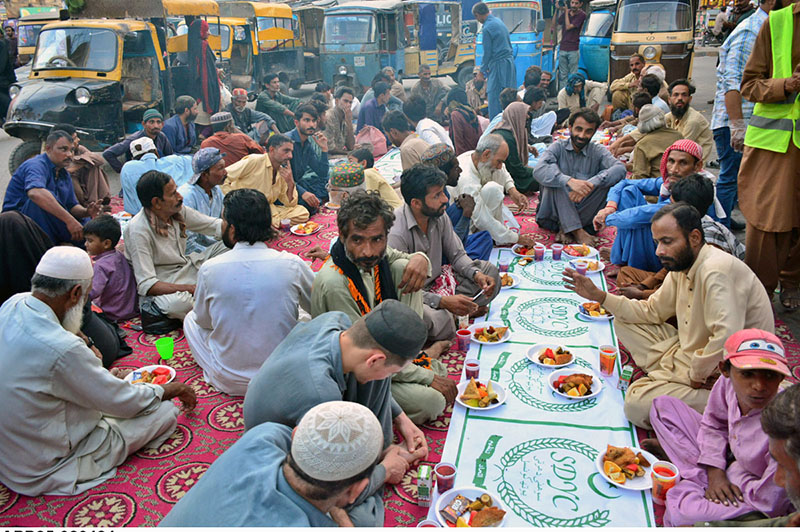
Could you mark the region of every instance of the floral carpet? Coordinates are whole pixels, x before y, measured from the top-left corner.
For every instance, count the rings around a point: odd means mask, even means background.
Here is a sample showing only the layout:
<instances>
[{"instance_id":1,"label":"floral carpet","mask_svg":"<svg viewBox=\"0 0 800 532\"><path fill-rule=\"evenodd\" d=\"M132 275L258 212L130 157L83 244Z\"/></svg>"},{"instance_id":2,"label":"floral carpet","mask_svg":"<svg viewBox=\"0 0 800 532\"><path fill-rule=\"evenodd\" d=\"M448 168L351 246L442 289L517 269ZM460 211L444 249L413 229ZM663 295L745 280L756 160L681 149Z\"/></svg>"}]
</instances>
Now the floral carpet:
<instances>
[{"instance_id":1,"label":"floral carpet","mask_svg":"<svg viewBox=\"0 0 800 532\"><path fill-rule=\"evenodd\" d=\"M95 488L74 497L52 496L26 497L13 492L0 483L0 527L84 527L112 528L128 526L148 527L157 525L170 508L197 482L213 461L237 440L243 431L242 400L219 392L203 380L202 371L195 363L181 330L171 333L175 340L175 356L167 363L176 370L178 379L194 387L198 397L198 404L194 411L180 414L178 429L159 449L136 453L120 466L115 477ZM398 485L385 487L385 526L414 526L428 511L416 504L415 470L411 470ZM304 258L307 251L317 243L327 249L329 241L336 235L335 211L324 209L312 219L324 225L320 231L308 237L298 237L284 232L270 246L296 254ZM158 337L141 333L129 328L139 322L128 322L125 326L134 353L117 361L115 367L135 368L159 362L154 343ZM431 451L427 462L434 464L439 460L444 444L451 412L449 407L439 419L423 427ZM776 321L777 332L786 345L794 377L800 380L800 345L783 322ZM523 233L531 233L544 243L552 243L553 235L537 227L534 220L535 200L531 207L517 217ZM442 356L454 381L461 375L463 353L451 351ZM599 236L599 247L609 247L614 237L613 229L606 229ZM605 270L613 287L614 266ZM628 354L622 349L622 363L632 363ZM311 265L316 271L320 266L320 260Z\"/></svg>"}]
</instances>

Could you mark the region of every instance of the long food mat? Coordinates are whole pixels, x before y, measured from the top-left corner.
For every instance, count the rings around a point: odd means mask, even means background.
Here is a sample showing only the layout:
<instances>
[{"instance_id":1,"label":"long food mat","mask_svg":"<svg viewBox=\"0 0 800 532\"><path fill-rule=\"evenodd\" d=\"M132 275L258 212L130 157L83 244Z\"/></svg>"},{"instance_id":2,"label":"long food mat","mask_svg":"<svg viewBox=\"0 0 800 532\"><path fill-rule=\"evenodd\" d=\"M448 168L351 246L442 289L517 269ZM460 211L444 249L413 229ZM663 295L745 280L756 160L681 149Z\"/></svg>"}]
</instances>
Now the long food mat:
<instances>
[{"instance_id":1,"label":"long food mat","mask_svg":"<svg viewBox=\"0 0 800 532\"><path fill-rule=\"evenodd\" d=\"M578 305L586 301L566 288L561 280L566 261L552 261L549 250L544 261L521 266L515 256L508 270L521 281L517 287L503 289L490 306L486 322L501 323L512 328L509 341L494 345L481 345L472 341L466 357L480 360L480 379L489 379L501 383L507 394L506 402L493 410L476 411L455 404L441 460L456 464L455 486L477 486L497 495L507 511L505 526L567 527L572 526L655 526L650 490L632 491L613 486L598 473L595 463L608 444L619 446L638 446L635 428L626 419L623 412L624 393L617 388L621 360L618 356L613 377L600 376L598 346L606 344L617 345L613 321L589 321L579 316ZM564 400L551 390L548 380L551 370L534 365L526 356L529 349L538 343L561 344L577 356L572 368L590 367L602 381L602 389L597 397L585 400ZM490 260L496 265L500 254L512 256L511 249L494 249ZM606 290L604 274L596 273L591 275L597 285ZM435 500L428 515L435 520Z\"/></svg>"}]
</instances>

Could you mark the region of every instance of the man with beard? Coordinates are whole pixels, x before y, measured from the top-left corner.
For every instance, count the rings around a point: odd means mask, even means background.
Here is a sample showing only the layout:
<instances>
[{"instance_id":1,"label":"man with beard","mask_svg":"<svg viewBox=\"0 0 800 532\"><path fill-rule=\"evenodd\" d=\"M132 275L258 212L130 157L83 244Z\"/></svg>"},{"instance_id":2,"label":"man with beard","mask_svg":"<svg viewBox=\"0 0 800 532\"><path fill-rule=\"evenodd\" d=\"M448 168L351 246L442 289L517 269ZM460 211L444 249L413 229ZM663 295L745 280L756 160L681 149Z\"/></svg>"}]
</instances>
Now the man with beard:
<instances>
[{"instance_id":1,"label":"man with beard","mask_svg":"<svg viewBox=\"0 0 800 532\"><path fill-rule=\"evenodd\" d=\"M479 116L483 116L486 112L486 80L479 66L475 66L473 70L473 79L467 82L465 89L469 104Z\"/></svg>"},{"instance_id":2,"label":"man with beard","mask_svg":"<svg viewBox=\"0 0 800 532\"><path fill-rule=\"evenodd\" d=\"M267 144L267 153L248 155L236 163L226 168L228 175L222 189L224 193L241 188L252 188L264 193L271 206L273 227L279 227L282 219L288 219L294 224L307 222L310 214L305 207L298 205L298 198L290 164L293 153L293 140L283 134L277 134L271 136Z\"/></svg>"},{"instance_id":3,"label":"man with beard","mask_svg":"<svg viewBox=\"0 0 800 532\"><path fill-rule=\"evenodd\" d=\"M666 127L677 130L684 139L692 140L701 146L704 154L703 163L707 161L713 149L713 135L711 131L709 122L697 111L690 106L695 88L687 79L679 79L669 84L669 104L671 112L665 115Z\"/></svg>"},{"instance_id":4,"label":"man with beard","mask_svg":"<svg viewBox=\"0 0 800 532\"><path fill-rule=\"evenodd\" d=\"M256 110L264 113L270 116L274 121L278 130L282 133L289 131L292 127L292 121L295 117L295 111L301 103L301 100L281 93L281 85L278 73L271 73L264 76L263 80L264 90L259 94L256 105Z\"/></svg>"},{"instance_id":5,"label":"man with beard","mask_svg":"<svg viewBox=\"0 0 800 532\"><path fill-rule=\"evenodd\" d=\"M204 261L228 250L220 241L199 253L186 254L187 230L219 238L221 234L221 220L204 215L183 204L183 199L173 180L168 174L154 170L144 174L137 184L137 194L143 207L124 228L125 255L131 263L135 274L140 301L143 330L150 334L161 334L180 327L184 317L192 309L198 269Z\"/></svg>"},{"instance_id":6,"label":"man with beard","mask_svg":"<svg viewBox=\"0 0 800 532\"><path fill-rule=\"evenodd\" d=\"M210 148L214 148L225 154L225 165L229 166L234 164L240 160L245 156L251 154L261 154L265 153L264 148L246 134L237 131L234 126L231 114L225 111L222 111L211 116L210 121L214 133L201 142L201 149Z\"/></svg>"},{"instance_id":7,"label":"man with beard","mask_svg":"<svg viewBox=\"0 0 800 532\"><path fill-rule=\"evenodd\" d=\"M381 462L374 468L367 485L352 504L345 509L355 526L372 526L383 521L382 487L386 484L395 484L401 481L412 464L428 457L428 446L424 434L407 416L392 397L390 377L405 368L419 353L425 338L425 324L413 310L396 300L388 299L379 304L366 315L353 322L347 314L340 312L327 312L307 323L298 324L265 362L248 386L243 409L246 432L264 423L279 423L291 427L296 426L305 413L317 405L330 401L347 401L361 404L373 412L380 422L383 435ZM395 429L403 439L402 445L392 444Z\"/></svg>"},{"instance_id":8,"label":"man with beard","mask_svg":"<svg viewBox=\"0 0 800 532\"><path fill-rule=\"evenodd\" d=\"M224 195L220 187L227 177L225 156L216 148L200 148L193 157L192 163L194 174L187 183L179 187L178 191L183 198L185 205L207 216L214 218L221 218L222 212ZM187 231L187 253L201 252L209 246L218 242L212 237L189 231Z\"/></svg>"},{"instance_id":9,"label":"man with beard","mask_svg":"<svg viewBox=\"0 0 800 532\"><path fill-rule=\"evenodd\" d=\"M128 137L124 140L108 148L103 152L103 156L108 163L116 172L120 173L124 164L118 160L121 155L125 155L126 161L130 161L132 157L130 149L130 144L135 140L146 136L152 140L155 145L158 157L164 157L168 155L172 155L174 152L169 140L162 131L163 125L163 116L157 109L149 109L144 112L142 121L143 129Z\"/></svg>"},{"instance_id":10,"label":"man with beard","mask_svg":"<svg viewBox=\"0 0 800 532\"><path fill-rule=\"evenodd\" d=\"M197 101L192 97L187 95L183 95L176 98L175 109L175 114L170 118L164 122L162 131L166 136L169 141L174 153L185 155L191 154L195 145L197 140L194 122L198 115Z\"/></svg>"},{"instance_id":11,"label":"man with beard","mask_svg":"<svg viewBox=\"0 0 800 532\"><path fill-rule=\"evenodd\" d=\"M517 86L514 58L514 52L511 45L509 30L502 20L490 14L490 8L483 2L478 2L472 6L472 12L475 18L482 26L484 52L480 67L487 79L488 111L488 116L490 120L503 111L500 102L500 93L503 89Z\"/></svg>"},{"instance_id":12,"label":"man with beard","mask_svg":"<svg viewBox=\"0 0 800 532\"><path fill-rule=\"evenodd\" d=\"M625 414L632 423L646 429L651 428L649 414L654 398L666 395L678 398L698 412L703 413L711 389L718 376L718 366L724 353L724 342L733 334L743 329L755 328L774 333L774 320L769 298L751 270L739 259L713 246L706 245L700 213L693 206L680 202L664 206L652 219L652 235L657 244L656 254L668 273L661 287L646 300L641 301L607 293L596 287L593 281L569 268L565 269L565 285L582 297L599 303L616 317L615 326L621 344L626 346L636 363L647 375L630 385L625 398ZM674 315L677 320L677 328L666 322Z\"/></svg>"},{"instance_id":13,"label":"man with beard","mask_svg":"<svg viewBox=\"0 0 800 532\"><path fill-rule=\"evenodd\" d=\"M417 164L421 163L421 157L431 145L416 134L407 117L400 111L389 111L382 119L382 129L393 145L399 149L402 169L405 170Z\"/></svg>"},{"instance_id":14,"label":"man with beard","mask_svg":"<svg viewBox=\"0 0 800 532\"><path fill-rule=\"evenodd\" d=\"M328 197L327 183L329 170L328 157L328 141L323 131L317 129L319 115L315 107L309 104L302 104L295 112L295 128L285 135L293 141L293 154L291 160L291 168L297 190L299 204L303 206L312 214L319 208L320 202L327 201Z\"/></svg>"},{"instance_id":15,"label":"man with beard","mask_svg":"<svg viewBox=\"0 0 800 532\"><path fill-rule=\"evenodd\" d=\"M612 81L609 89L612 95L612 107L617 111L633 110L632 99L633 95L640 90L641 72L645 65L645 59L643 55L636 53L631 56L629 61L630 73L619 79Z\"/></svg>"},{"instance_id":16,"label":"man with beard","mask_svg":"<svg viewBox=\"0 0 800 532\"><path fill-rule=\"evenodd\" d=\"M477 316L485 313L489 302L499 293L499 273L497 267L485 261L470 259L448 216L444 216L449 200L444 191L446 175L435 167L419 164L403 172L401 176L401 192L406 204L395 211L397 222L389 232L389 246L408 253L423 252L430 259L432 271L427 280L423 297L424 305L424 318L428 331L428 338L432 340L450 340L456 335L454 316L469 315Z\"/></svg>"},{"instance_id":17,"label":"man with beard","mask_svg":"<svg viewBox=\"0 0 800 532\"><path fill-rule=\"evenodd\" d=\"M590 141L601 121L600 117L593 111L585 108L569 116L570 137L553 143L539 159L532 175L541 185L541 202L535 219L539 225L555 233L557 242L577 242L590 246L594 245L594 239L584 228L592 229L592 220L596 215L610 188L625 178L626 170L624 163L615 159L604 146Z\"/></svg>"},{"instance_id":18,"label":"man with beard","mask_svg":"<svg viewBox=\"0 0 800 532\"><path fill-rule=\"evenodd\" d=\"M198 271L194 308L184 319L184 333L206 381L222 392L235 396L243 396L251 379L276 347L298 323L298 306L310 313L311 286L314 276L307 264L296 255L268 248L266 242L274 238L277 232L271 227L270 204L262 193L253 189L237 189L225 195L222 216L222 241L231 251L205 262Z\"/></svg>"},{"instance_id":19,"label":"man with beard","mask_svg":"<svg viewBox=\"0 0 800 532\"><path fill-rule=\"evenodd\" d=\"M312 293L312 316L316 317L326 312L342 311L355 321L384 299L397 299L423 317L423 287L431 270L427 257L422 253L407 254L387 247L387 237L395 216L388 204L373 192L357 191L344 200L336 218L340 236L331 249L331 255L323 265L315 278ZM447 378L448 370L437 358L451 346L449 341L435 343L420 353L414 363L392 376L392 395L402 409L415 424L423 424L439 417L447 405L453 402L456 392L455 383Z\"/></svg>"},{"instance_id":20,"label":"man with beard","mask_svg":"<svg viewBox=\"0 0 800 532\"><path fill-rule=\"evenodd\" d=\"M77 495L113 477L128 455L144 447L157 449L175 431L179 411L170 399L179 398L190 410L196 403L195 392L180 381L161 385L127 383L122 372L104 370L98 350L79 336L84 306L91 287L93 271L91 260L85 252L74 247L60 246L50 249L42 256L31 281L31 292L14 295L0 307L0 367L4 368L0 386L5 402L5 412L0 418L0 481L11 490L27 496L50 495Z\"/></svg>"},{"instance_id":21,"label":"man with beard","mask_svg":"<svg viewBox=\"0 0 800 532\"><path fill-rule=\"evenodd\" d=\"M232 93L232 102L224 109L232 115L235 126L238 130L257 142L261 143L262 136L259 132L261 123L265 124L264 125L263 137L267 137L270 132L280 133L274 120L267 114L257 110L247 107L248 99L246 90L241 88L235 88Z\"/></svg>"}]
</instances>

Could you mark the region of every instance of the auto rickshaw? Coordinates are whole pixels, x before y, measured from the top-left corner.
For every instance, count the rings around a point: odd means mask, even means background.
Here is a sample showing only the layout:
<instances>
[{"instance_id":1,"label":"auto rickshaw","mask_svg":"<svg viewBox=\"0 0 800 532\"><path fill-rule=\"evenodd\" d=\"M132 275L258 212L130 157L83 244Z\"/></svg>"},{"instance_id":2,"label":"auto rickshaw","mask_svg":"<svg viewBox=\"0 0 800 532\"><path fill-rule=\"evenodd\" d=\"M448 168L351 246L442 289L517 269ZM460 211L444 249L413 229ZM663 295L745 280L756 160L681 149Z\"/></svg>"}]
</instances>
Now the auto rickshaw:
<instances>
[{"instance_id":1,"label":"auto rickshaw","mask_svg":"<svg viewBox=\"0 0 800 532\"><path fill-rule=\"evenodd\" d=\"M316 4L308 4L304 5L292 5L293 13L297 16L303 45L305 79L307 83L316 82L322 80L322 68L320 58L320 46L322 39L322 30L324 23L324 16L325 8Z\"/></svg>"},{"instance_id":2,"label":"auto rickshaw","mask_svg":"<svg viewBox=\"0 0 800 532\"><path fill-rule=\"evenodd\" d=\"M353 87L360 94L368 88L374 75L385 66L392 66L400 77L417 77L421 63L429 65L433 76L454 74L454 79L462 85L471 79L475 56L473 35L463 35L460 15L461 3L448 1L427 2L420 0L380 0L376 1L343 3L326 10L320 51L323 79L333 86L343 84ZM437 45L439 40L436 16L424 16L424 10L430 6L443 9L450 16L452 32L448 44L441 50Z\"/></svg>"},{"instance_id":3,"label":"auto rickshaw","mask_svg":"<svg viewBox=\"0 0 800 532\"><path fill-rule=\"evenodd\" d=\"M590 5L590 12L580 34L579 55L579 71L586 75L587 79L600 82L608 82L610 44L614 19L614 13L616 4L615 0L591 0Z\"/></svg>"},{"instance_id":4,"label":"auto rickshaw","mask_svg":"<svg viewBox=\"0 0 800 532\"><path fill-rule=\"evenodd\" d=\"M554 71L555 65L553 47L544 47L544 34L546 23L543 16L542 3L538 0L522 0L516 1L490 0L486 2L492 14L501 20L509 30L512 47L514 54L518 87L523 84L526 68L535 65L546 71ZM482 63L483 50L482 37L482 31L478 31L476 55L478 59L478 64Z\"/></svg>"},{"instance_id":5,"label":"auto rickshaw","mask_svg":"<svg viewBox=\"0 0 800 532\"><path fill-rule=\"evenodd\" d=\"M209 22L210 34L219 36L220 40L219 54L220 58L220 65L225 73L225 82L233 88L242 88L248 91L253 91L257 89L260 83L260 63L258 59L259 48L253 25L247 19L231 17L220 17L218 21L212 18Z\"/></svg>"},{"instance_id":6,"label":"auto rickshaw","mask_svg":"<svg viewBox=\"0 0 800 532\"><path fill-rule=\"evenodd\" d=\"M102 14L129 17L125 20L93 18L70 20L48 24L40 32L29 78L23 85L11 85L9 92L12 98L3 129L10 135L24 140L9 157L9 168L12 173L25 160L39 153L42 141L55 123L71 123L78 129L83 144L95 151L104 149L140 128L143 112L153 107L167 116L177 95L175 87L188 86L190 77L188 65L172 65L170 54L163 54L161 41L166 41L165 29L138 18L165 19L168 15L187 16L218 15L217 3L212 0L139 0L122 5L118 2L97 0L86 6L85 14L97 16Z\"/></svg>"},{"instance_id":7,"label":"auto rickshaw","mask_svg":"<svg viewBox=\"0 0 800 532\"><path fill-rule=\"evenodd\" d=\"M631 55L638 52L644 56L647 64L657 64L665 68L667 84L677 79L691 77L693 64L696 0L620 0L616 12L610 48L609 80L616 80L629 73L629 60Z\"/></svg>"},{"instance_id":8,"label":"auto rickshaw","mask_svg":"<svg viewBox=\"0 0 800 532\"><path fill-rule=\"evenodd\" d=\"M21 17L18 21L16 32L17 32L17 40L19 59L21 65L27 64L32 57L35 50L36 42L39 33L44 25L61 19L58 11L54 12L49 12L37 13Z\"/></svg>"}]
</instances>

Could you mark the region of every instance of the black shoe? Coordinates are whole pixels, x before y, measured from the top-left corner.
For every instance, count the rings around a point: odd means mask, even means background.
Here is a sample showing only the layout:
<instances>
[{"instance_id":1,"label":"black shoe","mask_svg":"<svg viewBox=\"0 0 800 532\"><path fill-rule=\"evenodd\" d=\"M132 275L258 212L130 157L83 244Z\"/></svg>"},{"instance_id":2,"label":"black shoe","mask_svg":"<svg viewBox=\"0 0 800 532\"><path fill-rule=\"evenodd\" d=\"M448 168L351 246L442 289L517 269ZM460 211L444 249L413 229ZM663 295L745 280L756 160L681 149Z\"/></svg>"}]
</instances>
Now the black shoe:
<instances>
[{"instance_id":1,"label":"black shoe","mask_svg":"<svg viewBox=\"0 0 800 532\"><path fill-rule=\"evenodd\" d=\"M716 161L709 161L706 166L709 168L719 169L720 168L720 164L718 160L714 160Z\"/></svg>"},{"instance_id":2,"label":"black shoe","mask_svg":"<svg viewBox=\"0 0 800 532\"><path fill-rule=\"evenodd\" d=\"M141 312L141 317L142 329L144 333L154 335L163 335L182 327L182 321L177 319L169 318L163 315L156 315L145 312Z\"/></svg>"},{"instance_id":3,"label":"black shoe","mask_svg":"<svg viewBox=\"0 0 800 532\"><path fill-rule=\"evenodd\" d=\"M746 226L746 224L739 222L731 217L730 225L732 231L740 231L745 230Z\"/></svg>"}]
</instances>

